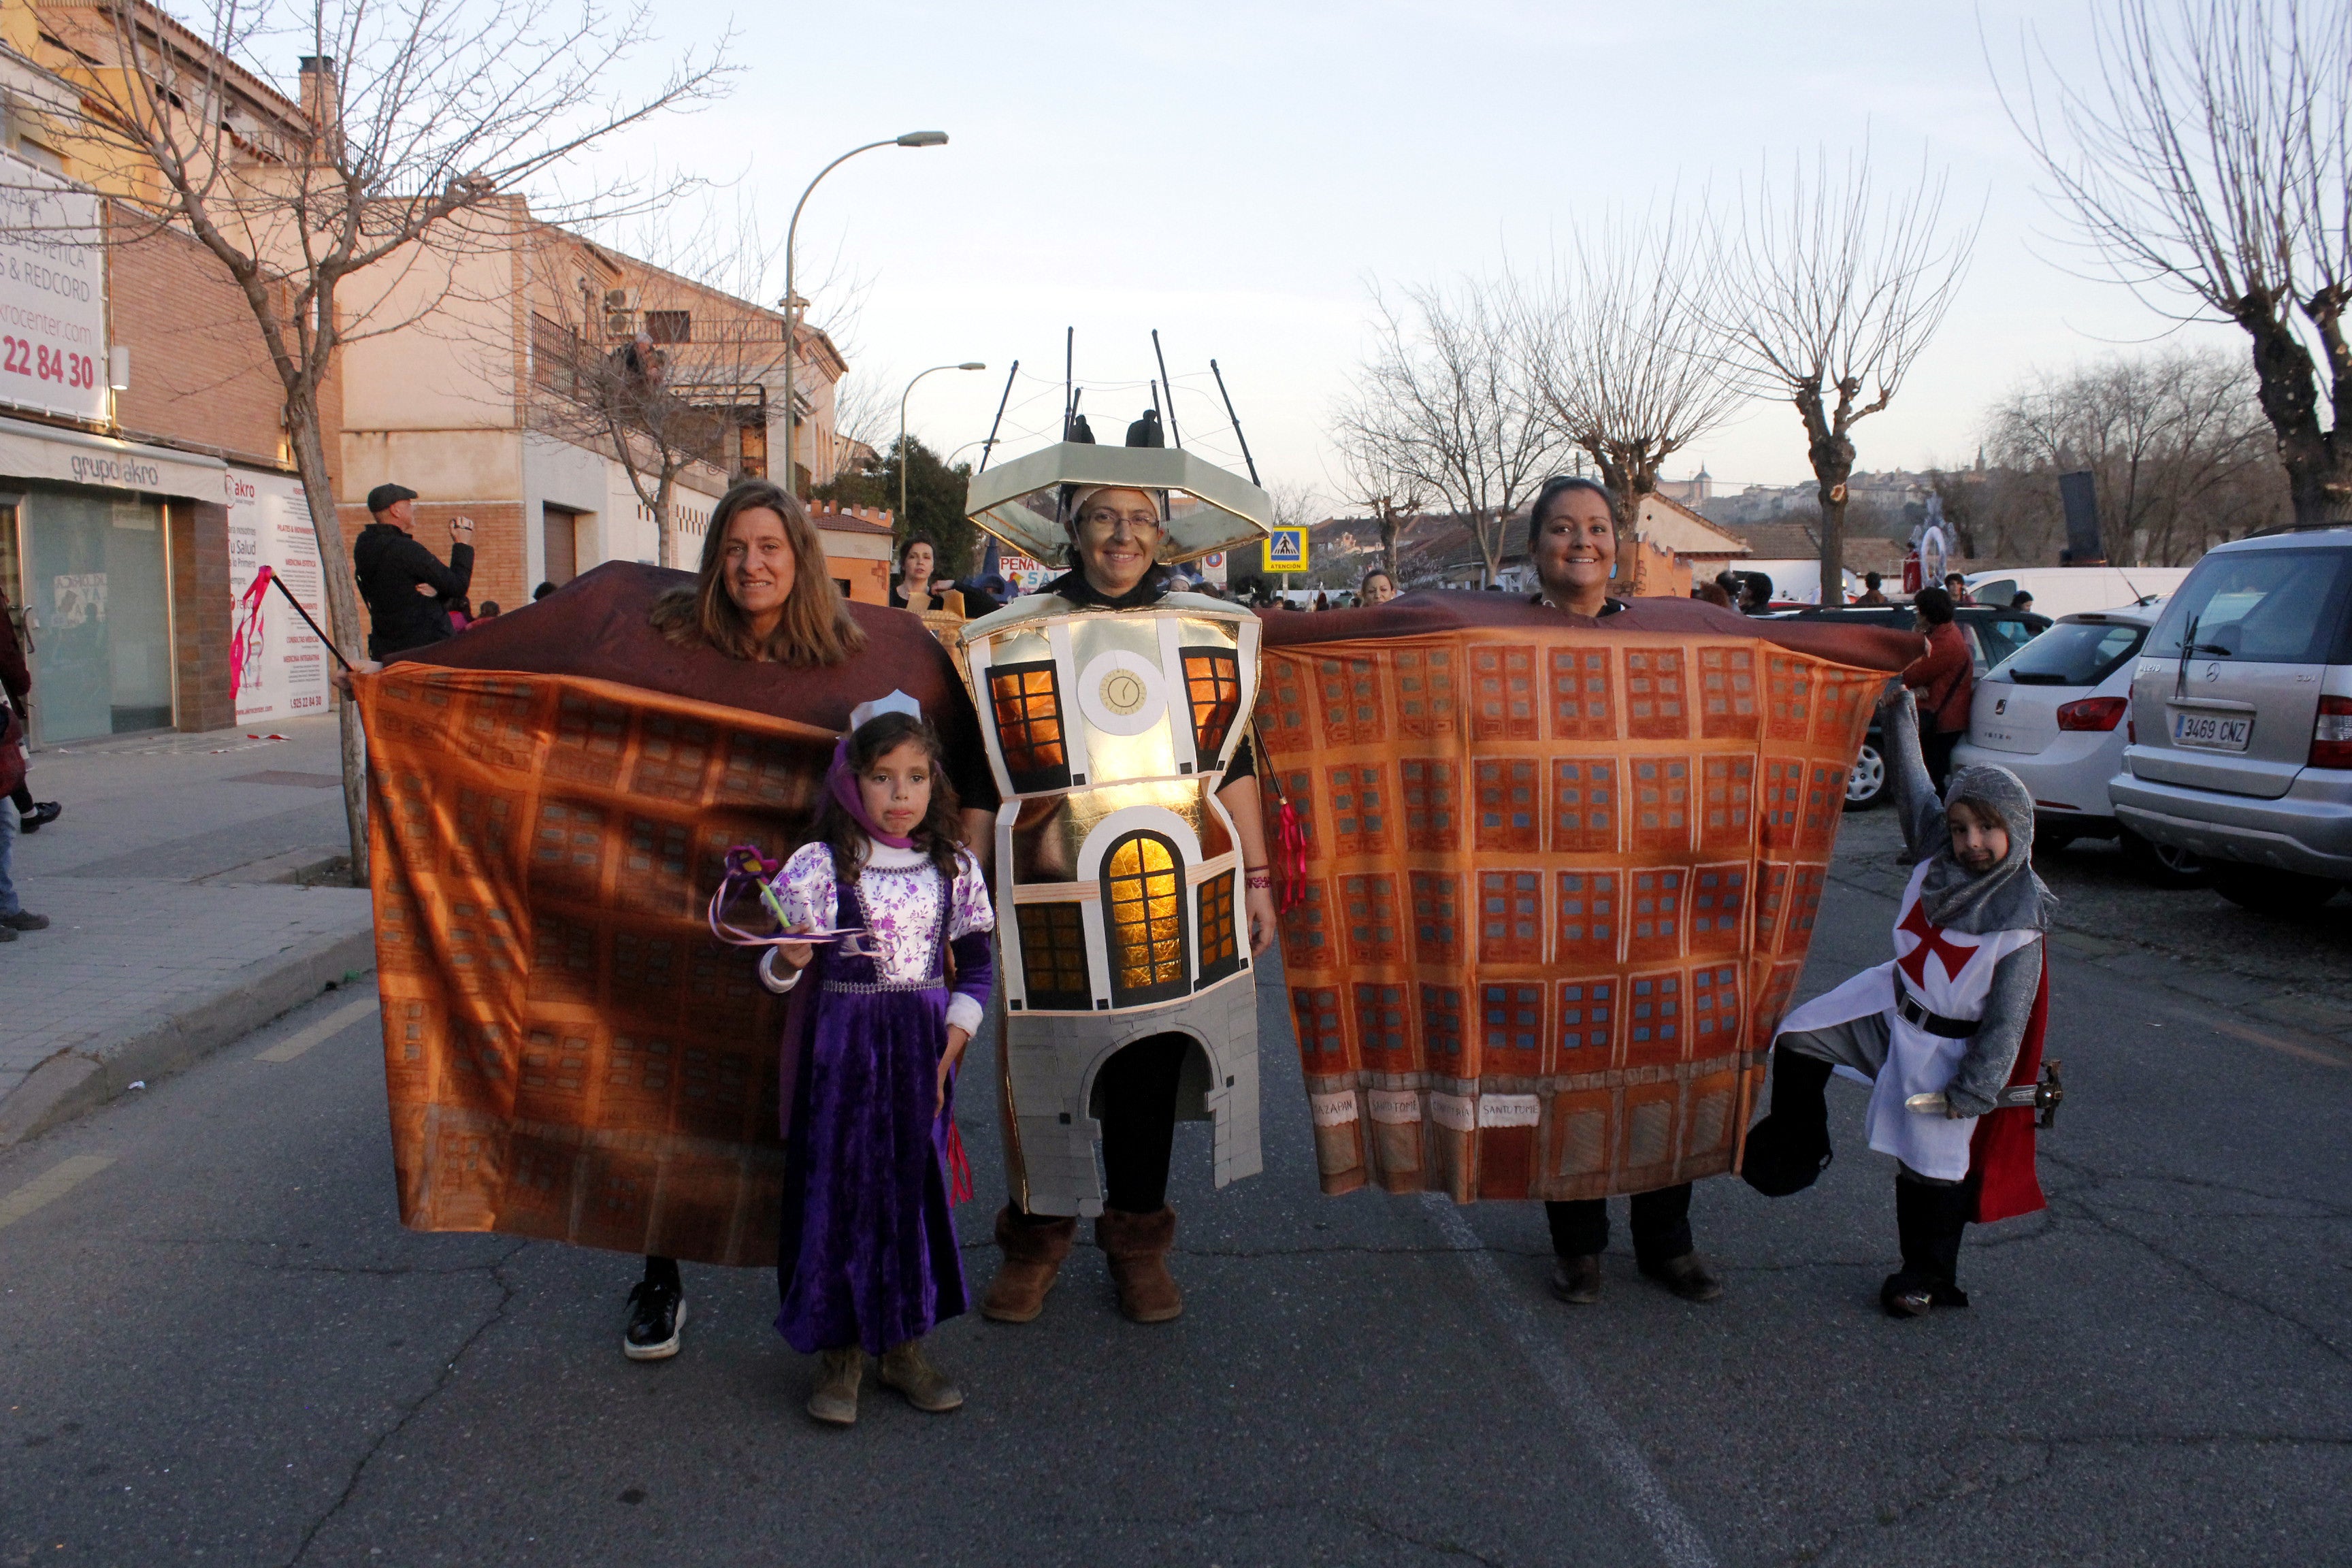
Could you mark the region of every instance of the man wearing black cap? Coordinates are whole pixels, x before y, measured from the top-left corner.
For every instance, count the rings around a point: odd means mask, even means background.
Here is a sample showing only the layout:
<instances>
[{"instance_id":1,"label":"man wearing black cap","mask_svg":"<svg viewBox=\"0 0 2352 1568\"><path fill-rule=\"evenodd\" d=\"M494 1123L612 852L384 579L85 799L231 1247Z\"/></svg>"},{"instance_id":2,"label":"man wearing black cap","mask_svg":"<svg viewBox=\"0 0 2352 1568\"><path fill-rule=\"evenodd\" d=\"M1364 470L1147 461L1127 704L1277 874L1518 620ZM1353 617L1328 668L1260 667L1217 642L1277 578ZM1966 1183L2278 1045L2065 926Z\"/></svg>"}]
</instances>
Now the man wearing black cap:
<instances>
[{"instance_id":1,"label":"man wearing black cap","mask_svg":"<svg viewBox=\"0 0 2352 1568\"><path fill-rule=\"evenodd\" d=\"M359 588L371 617L370 658L380 660L447 638L453 634L443 599L462 600L468 592L473 558L473 521L462 516L451 521L452 548L446 567L413 536L415 490L388 482L373 489L366 500L373 519L353 545L352 560Z\"/></svg>"}]
</instances>

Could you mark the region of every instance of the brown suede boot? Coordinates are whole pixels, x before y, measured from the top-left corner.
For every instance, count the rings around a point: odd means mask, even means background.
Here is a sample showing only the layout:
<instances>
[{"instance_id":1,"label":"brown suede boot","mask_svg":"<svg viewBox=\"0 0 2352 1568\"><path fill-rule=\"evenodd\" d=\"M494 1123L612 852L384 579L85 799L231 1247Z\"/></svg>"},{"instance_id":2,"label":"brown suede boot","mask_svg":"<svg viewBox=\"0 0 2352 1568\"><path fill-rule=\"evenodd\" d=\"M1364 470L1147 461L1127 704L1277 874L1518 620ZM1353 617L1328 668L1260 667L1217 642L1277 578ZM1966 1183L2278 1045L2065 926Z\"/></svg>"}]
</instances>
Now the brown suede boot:
<instances>
[{"instance_id":1,"label":"brown suede boot","mask_svg":"<svg viewBox=\"0 0 2352 1568\"><path fill-rule=\"evenodd\" d=\"M1176 1217L1172 1207L1164 1206L1155 1213L1135 1214L1106 1209L1097 1221L1096 1238L1108 1261L1122 1313L1132 1321L1148 1324L1168 1321L1180 1316L1184 1307L1181 1292L1165 1262L1175 1235Z\"/></svg>"},{"instance_id":2,"label":"brown suede boot","mask_svg":"<svg viewBox=\"0 0 2352 1568\"><path fill-rule=\"evenodd\" d=\"M1076 1217L1021 1221L1008 1204L996 1216L995 1237L1004 1258L982 1302L982 1313L991 1321L1024 1324L1037 1318L1075 1240Z\"/></svg>"}]
</instances>

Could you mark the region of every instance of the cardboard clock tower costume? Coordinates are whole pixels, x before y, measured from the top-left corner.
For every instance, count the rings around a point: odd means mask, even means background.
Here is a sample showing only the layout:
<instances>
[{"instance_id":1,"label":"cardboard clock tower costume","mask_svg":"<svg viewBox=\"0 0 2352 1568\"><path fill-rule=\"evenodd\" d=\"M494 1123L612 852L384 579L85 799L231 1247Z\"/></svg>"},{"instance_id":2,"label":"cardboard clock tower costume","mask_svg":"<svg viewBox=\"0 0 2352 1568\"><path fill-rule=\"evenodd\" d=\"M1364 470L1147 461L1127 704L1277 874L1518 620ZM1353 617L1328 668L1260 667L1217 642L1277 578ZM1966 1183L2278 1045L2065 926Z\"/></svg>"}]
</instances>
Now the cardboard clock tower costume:
<instances>
[{"instance_id":1,"label":"cardboard clock tower costume","mask_svg":"<svg viewBox=\"0 0 2352 1568\"><path fill-rule=\"evenodd\" d=\"M1030 595L961 628L965 664L1003 802L994 830L1003 997L1002 1079L1010 1173L1019 1203L1029 1214L1099 1215L1104 1206L1091 1095L1098 1069L1120 1047L1149 1036L1179 1032L1193 1041L1179 1095L1179 1115L1213 1121L1215 1184L1261 1170L1255 1009L1238 840L1215 792L1244 736L1257 693L1260 622L1227 602L1175 591L1141 609L1075 608L1058 595ZM1036 559L1058 559L1066 541L1061 520L1076 494L1097 486L1132 488L1160 499L1170 564L1264 538L1271 506L1264 490L1181 449L1063 443L974 478L968 503L972 521L1010 546Z\"/></svg>"}]
</instances>

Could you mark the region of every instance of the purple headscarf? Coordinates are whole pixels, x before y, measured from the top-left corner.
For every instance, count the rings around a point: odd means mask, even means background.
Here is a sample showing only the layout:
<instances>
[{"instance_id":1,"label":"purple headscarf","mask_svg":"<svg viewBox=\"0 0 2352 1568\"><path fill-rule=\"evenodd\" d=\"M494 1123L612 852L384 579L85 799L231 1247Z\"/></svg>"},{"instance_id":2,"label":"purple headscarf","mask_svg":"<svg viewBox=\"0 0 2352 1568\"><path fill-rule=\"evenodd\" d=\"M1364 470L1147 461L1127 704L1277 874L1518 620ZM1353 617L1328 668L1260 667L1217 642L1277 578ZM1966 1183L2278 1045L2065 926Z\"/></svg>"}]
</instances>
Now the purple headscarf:
<instances>
[{"instance_id":1,"label":"purple headscarf","mask_svg":"<svg viewBox=\"0 0 2352 1568\"><path fill-rule=\"evenodd\" d=\"M833 798L872 841L896 848L904 849L912 847L912 837L890 835L870 817L863 805L862 797L852 770L849 735L839 740L826 776L827 784Z\"/></svg>"}]
</instances>

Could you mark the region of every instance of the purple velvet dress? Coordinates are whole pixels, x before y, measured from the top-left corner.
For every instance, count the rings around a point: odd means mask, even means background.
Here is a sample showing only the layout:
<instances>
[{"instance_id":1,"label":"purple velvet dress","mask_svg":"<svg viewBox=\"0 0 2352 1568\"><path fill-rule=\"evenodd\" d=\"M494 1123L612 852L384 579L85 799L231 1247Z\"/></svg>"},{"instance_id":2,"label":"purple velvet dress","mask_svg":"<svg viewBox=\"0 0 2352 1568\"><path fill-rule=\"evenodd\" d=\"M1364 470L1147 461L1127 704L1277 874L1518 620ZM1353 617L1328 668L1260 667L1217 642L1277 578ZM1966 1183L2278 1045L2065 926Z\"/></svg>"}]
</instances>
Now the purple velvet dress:
<instances>
[{"instance_id":1,"label":"purple velvet dress","mask_svg":"<svg viewBox=\"0 0 2352 1568\"><path fill-rule=\"evenodd\" d=\"M780 1333L803 1353L856 1344L871 1354L920 1336L969 1308L949 1196L947 1150L954 1107L935 1118L937 1070L950 1020L975 1028L991 987L992 910L977 865L966 859L950 887L923 856L876 846L854 885L835 887L829 850L820 844L798 850L775 880L793 923L866 928L856 942L822 945L799 983L817 987L809 1037L801 1054L788 1157L779 1253ZM955 961L952 993L946 976L950 953Z\"/></svg>"}]
</instances>

